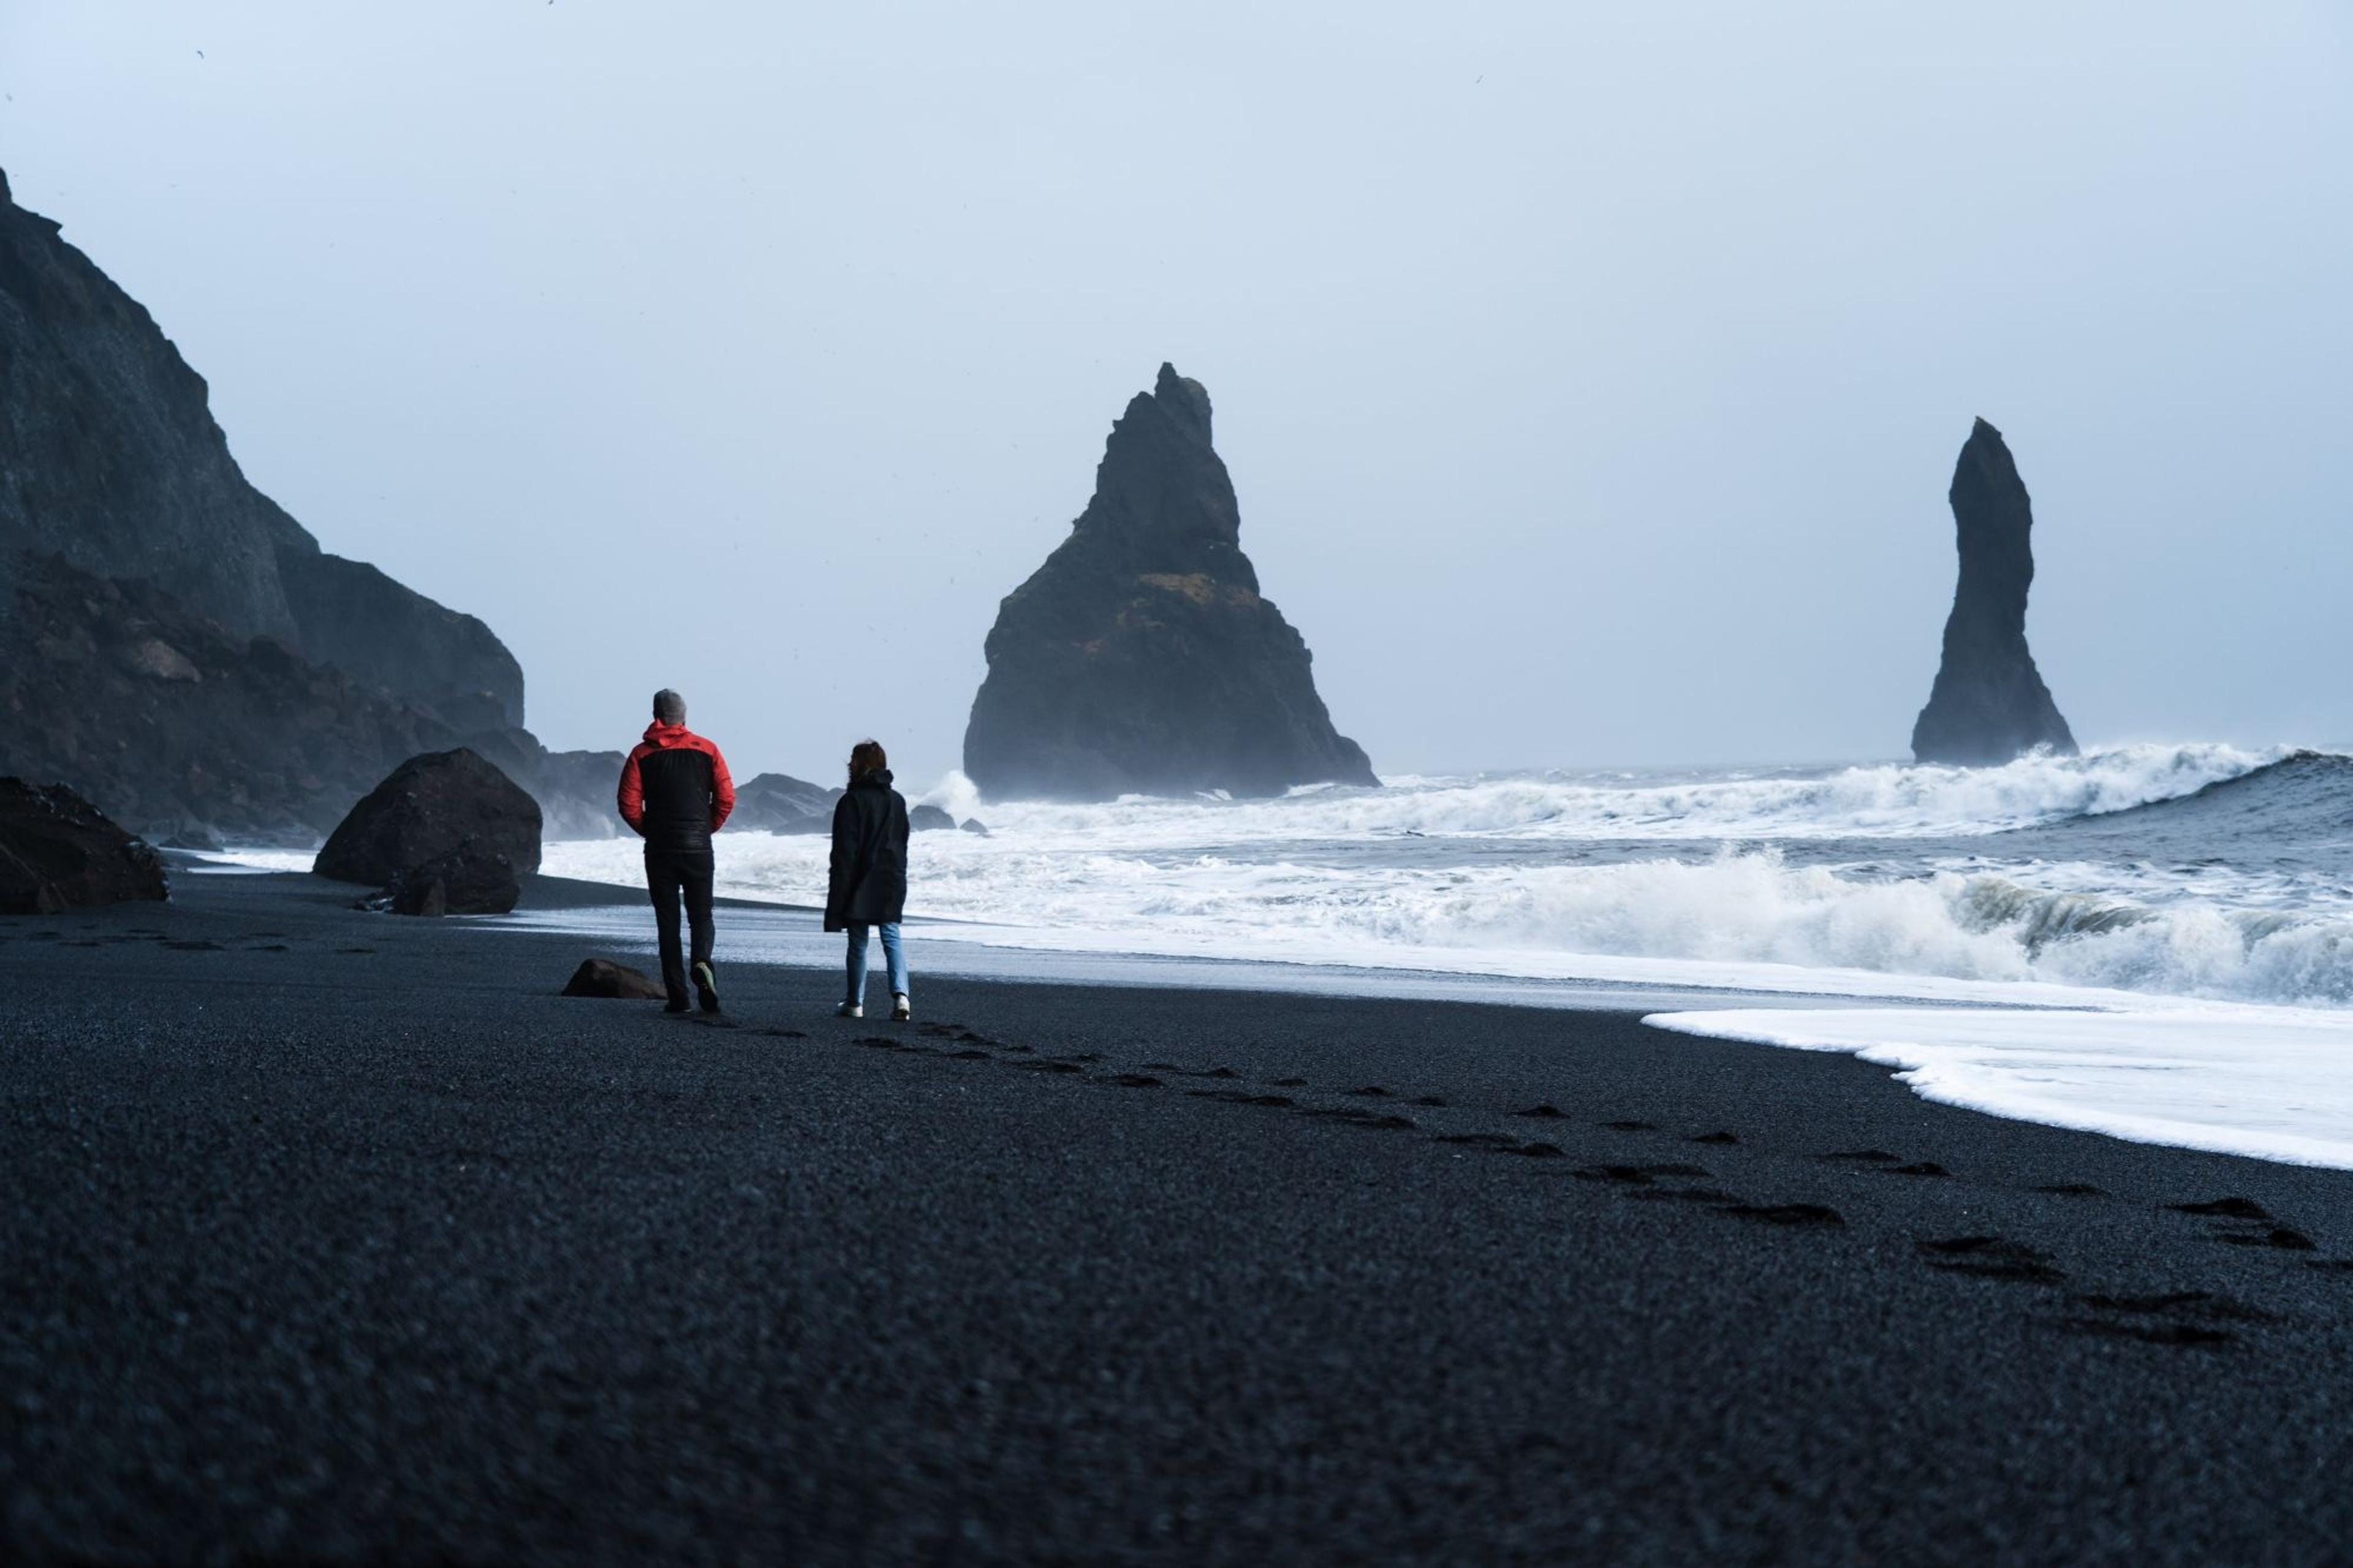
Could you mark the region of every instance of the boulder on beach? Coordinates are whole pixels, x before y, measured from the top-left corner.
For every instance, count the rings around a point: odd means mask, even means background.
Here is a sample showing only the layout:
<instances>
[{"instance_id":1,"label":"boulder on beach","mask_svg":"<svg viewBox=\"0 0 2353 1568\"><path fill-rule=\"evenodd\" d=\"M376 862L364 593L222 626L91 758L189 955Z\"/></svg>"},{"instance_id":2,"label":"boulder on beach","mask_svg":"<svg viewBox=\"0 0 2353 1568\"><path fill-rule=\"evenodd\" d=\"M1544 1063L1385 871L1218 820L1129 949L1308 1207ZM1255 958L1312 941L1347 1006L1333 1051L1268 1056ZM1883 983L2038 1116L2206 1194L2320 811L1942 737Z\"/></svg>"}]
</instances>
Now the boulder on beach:
<instances>
[{"instance_id":1,"label":"boulder on beach","mask_svg":"<svg viewBox=\"0 0 2353 1568\"><path fill-rule=\"evenodd\" d=\"M322 877L391 889L419 869L435 867L448 891L466 889L461 898L496 898L496 863L504 861L506 880L537 870L540 862L542 818L539 805L497 768L469 748L410 757L353 807L319 853L312 869Z\"/></svg>"},{"instance_id":2,"label":"boulder on beach","mask_svg":"<svg viewBox=\"0 0 2353 1568\"><path fill-rule=\"evenodd\" d=\"M593 958L585 959L560 993L563 996L632 1000L663 1000L667 994L661 984L638 970L608 960Z\"/></svg>"},{"instance_id":3,"label":"boulder on beach","mask_svg":"<svg viewBox=\"0 0 2353 1568\"><path fill-rule=\"evenodd\" d=\"M958 826L951 815L939 806L920 803L908 809L908 824L911 831L953 830Z\"/></svg>"},{"instance_id":4,"label":"boulder on beach","mask_svg":"<svg viewBox=\"0 0 2353 1568\"><path fill-rule=\"evenodd\" d=\"M961 825L961 830L966 833L981 837L989 837L989 830L985 824L976 818L965 820Z\"/></svg>"},{"instance_id":5,"label":"boulder on beach","mask_svg":"<svg viewBox=\"0 0 2353 1568\"><path fill-rule=\"evenodd\" d=\"M1240 546L1238 501L1227 468L1211 444L1211 404L1204 387L1163 364L1154 391L1135 395L1112 430L1088 505L1042 566L1004 600L985 647L989 669L974 702L964 744L964 771L993 798L1110 799L1122 794L1272 795L1307 783L1377 784L1363 749L1337 732L1314 686L1307 644L1261 591L1257 574Z\"/></svg>"},{"instance_id":6,"label":"boulder on beach","mask_svg":"<svg viewBox=\"0 0 2353 1568\"><path fill-rule=\"evenodd\" d=\"M44 914L133 900L161 900L168 897L165 870L161 859L148 845L130 835L65 785L37 786L14 777L0 779L0 914Z\"/></svg>"},{"instance_id":7,"label":"boulder on beach","mask_svg":"<svg viewBox=\"0 0 2353 1568\"><path fill-rule=\"evenodd\" d=\"M410 916L436 917L449 914L501 914L510 912L520 900L520 882L512 860L505 852L477 839L468 839L453 849L393 878L378 900L363 901L366 907L384 906L395 913Z\"/></svg>"},{"instance_id":8,"label":"boulder on beach","mask_svg":"<svg viewBox=\"0 0 2353 1568\"><path fill-rule=\"evenodd\" d=\"M1956 596L1944 633L1941 666L1911 738L1916 762L2000 765L2041 746L2063 756L2076 754L2076 742L2035 666L2025 636L2026 609L2033 574L2031 499L2000 432L1980 417L1961 451L1948 495L1957 531L1959 573Z\"/></svg>"}]
</instances>

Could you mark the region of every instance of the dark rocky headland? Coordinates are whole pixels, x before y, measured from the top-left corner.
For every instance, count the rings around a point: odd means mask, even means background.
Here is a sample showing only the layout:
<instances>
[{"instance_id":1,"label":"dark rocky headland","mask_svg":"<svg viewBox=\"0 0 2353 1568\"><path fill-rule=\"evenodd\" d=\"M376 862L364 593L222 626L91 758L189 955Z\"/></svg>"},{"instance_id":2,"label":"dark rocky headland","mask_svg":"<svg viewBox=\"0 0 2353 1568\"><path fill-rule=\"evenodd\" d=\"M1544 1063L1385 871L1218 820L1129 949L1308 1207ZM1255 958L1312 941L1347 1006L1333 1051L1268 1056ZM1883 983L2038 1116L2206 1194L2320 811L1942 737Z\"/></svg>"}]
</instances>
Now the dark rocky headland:
<instances>
[{"instance_id":1,"label":"dark rocky headland","mask_svg":"<svg viewBox=\"0 0 2353 1568\"><path fill-rule=\"evenodd\" d=\"M1217 790L1261 797L1306 783L1377 784L1363 749L1337 732L1314 686L1307 644L1267 598L1240 542L1238 501L1227 468L1212 447L1210 402L1204 387L1163 364L1154 391L1134 396L1111 432L1091 500L1049 560L1005 600L986 644L989 669L975 700L964 744L964 770L987 794L1008 798L1108 799L1125 793L1176 795Z\"/></svg>"},{"instance_id":2,"label":"dark rocky headland","mask_svg":"<svg viewBox=\"0 0 2353 1568\"><path fill-rule=\"evenodd\" d=\"M1958 535L1959 573L1956 596L1944 633L1942 661L1927 704L1915 723L1911 744L1917 762L2000 765L2039 747L2064 755L2076 754L2076 742L2034 664L2025 636L2026 609L2033 574L2031 499L2000 431L1979 417L1959 457L1948 495Z\"/></svg>"},{"instance_id":3,"label":"dark rocky headland","mask_svg":"<svg viewBox=\"0 0 2353 1568\"><path fill-rule=\"evenodd\" d=\"M568 771L523 729L523 676L515 659L483 623L415 593L371 565L324 552L308 531L245 479L208 407L207 389L143 308L60 236L58 224L16 205L0 174L0 773L67 782L133 832L276 836L312 843L391 768L415 753L470 743L551 804L551 815L608 823L620 754ZM601 801L578 790L595 772Z\"/></svg>"}]
</instances>

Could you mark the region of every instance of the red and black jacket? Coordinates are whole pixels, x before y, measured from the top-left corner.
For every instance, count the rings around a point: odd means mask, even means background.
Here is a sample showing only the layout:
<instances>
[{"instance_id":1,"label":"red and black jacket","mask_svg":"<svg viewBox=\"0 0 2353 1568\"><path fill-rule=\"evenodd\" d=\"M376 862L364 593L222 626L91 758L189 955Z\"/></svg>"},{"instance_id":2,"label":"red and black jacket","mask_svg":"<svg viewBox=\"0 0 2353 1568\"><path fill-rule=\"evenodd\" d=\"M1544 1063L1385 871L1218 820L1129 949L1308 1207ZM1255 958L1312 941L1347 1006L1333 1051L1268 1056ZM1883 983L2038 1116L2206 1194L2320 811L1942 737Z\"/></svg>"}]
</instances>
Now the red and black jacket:
<instances>
[{"instance_id":1,"label":"red and black jacket","mask_svg":"<svg viewBox=\"0 0 2353 1568\"><path fill-rule=\"evenodd\" d=\"M734 791L727 764L715 744L679 725L651 724L625 763L617 790L618 812L630 827L646 839L649 848L682 853L709 852L712 835L723 826L734 805Z\"/></svg>"}]
</instances>

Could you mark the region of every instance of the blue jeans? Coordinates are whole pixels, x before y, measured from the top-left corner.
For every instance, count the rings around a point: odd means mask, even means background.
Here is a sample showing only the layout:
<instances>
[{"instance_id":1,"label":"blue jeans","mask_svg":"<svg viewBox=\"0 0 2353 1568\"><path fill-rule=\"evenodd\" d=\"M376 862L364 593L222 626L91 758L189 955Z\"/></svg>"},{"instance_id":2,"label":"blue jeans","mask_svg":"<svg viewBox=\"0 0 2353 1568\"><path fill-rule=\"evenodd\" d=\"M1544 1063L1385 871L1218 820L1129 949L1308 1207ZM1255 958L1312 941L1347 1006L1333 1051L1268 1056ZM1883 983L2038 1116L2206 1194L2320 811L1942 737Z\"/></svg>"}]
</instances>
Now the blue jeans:
<instances>
[{"instance_id":1,"label":"blue jeans","mask_svg":"<svg viewBox=\"0 0 2353 1568\"><path fill-rule=\"evenodd\" d=\"M867 982L869 931L876 928L855 922L849 924L847 958L848 991L846 1001L851 1005L862 1005ZM908 972L901 941L901 928L897 922L885 922L878 926L892 994L909 995Z\"/></svg>"}]
</instances>

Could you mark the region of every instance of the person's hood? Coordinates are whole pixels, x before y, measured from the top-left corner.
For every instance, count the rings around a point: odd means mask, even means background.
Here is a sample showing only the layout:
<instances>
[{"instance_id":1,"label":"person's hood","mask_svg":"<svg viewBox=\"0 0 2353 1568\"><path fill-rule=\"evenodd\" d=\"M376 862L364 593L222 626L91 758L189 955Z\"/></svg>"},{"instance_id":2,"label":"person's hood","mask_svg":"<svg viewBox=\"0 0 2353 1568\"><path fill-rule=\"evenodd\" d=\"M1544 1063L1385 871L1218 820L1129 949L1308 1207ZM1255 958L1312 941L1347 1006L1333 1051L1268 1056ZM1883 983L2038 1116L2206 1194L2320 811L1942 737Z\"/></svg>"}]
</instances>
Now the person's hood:
<instances>
[{"instance_id":1,"label":"person's hood","mask_svg":"<svg viewBox=\"0 0 2353 1568\"><path fill-rule=\"evenodd\" d=\"M893 775L891 770L885 768L860 777L851 787L859 787L870 785L888 789L893 784Z\"/></svg>"},{"instance_id":2,"label":"person's hood","mask_svg":"<svg viewBox=\"0 0 2353 1568\"><path fill-rule=\"evenodd\" d=\"M683 724L668 724L658 721L649 725L643 735L643 742L659 749L679 746L693 739L692 732Z\"/></svg>"}]
</instances>

